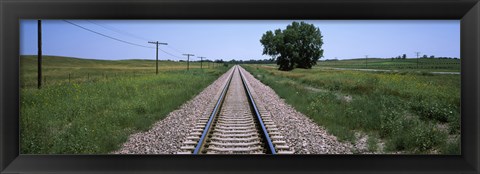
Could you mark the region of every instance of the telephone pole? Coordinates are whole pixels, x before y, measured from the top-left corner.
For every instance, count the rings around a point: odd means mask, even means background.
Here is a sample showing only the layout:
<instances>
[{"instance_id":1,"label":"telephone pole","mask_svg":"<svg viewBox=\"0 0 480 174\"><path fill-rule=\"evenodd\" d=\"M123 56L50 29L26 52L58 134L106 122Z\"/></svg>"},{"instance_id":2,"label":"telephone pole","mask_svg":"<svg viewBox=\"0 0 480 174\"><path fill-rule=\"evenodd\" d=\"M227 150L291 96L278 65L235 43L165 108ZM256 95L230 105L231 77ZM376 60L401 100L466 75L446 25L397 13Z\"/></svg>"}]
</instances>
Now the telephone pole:
<instances>
[{"instance_id":1,"label":"telephone pole","mask_svg":"<svg viewBox=\"0 0 480 174\"><path fill-rule=\"evenodd\" d=\"M157 42L159 41L153 42L149 41L148 43L152 44L156 44L156 74L158 74L158 48L159 44L162 45L168 45L168 43L163 43Z\"/></svg>"},{"instance_id":2,"label":"telephone pole","mask_svg":"<svg viewBox=\"0 0 480 174\"><path fill-rule=\"evenodd\" d=\"M417 56L417 70L419 67L419 54L422 52L415 52Z\"/></svg>"},{"instance_id":3,"label":"telephone pole","mask_svg":"<svg viewBox=\"0 0 480 174\"><path fill-rule=\"evenodd\" d=\"M192 54L182 54L186 56L187 56L187 72L189 69L189 57L191 56L195 56Z\"/></svg>"},{"instance_id":4,"label":"telephone pole","mask_svg":"<svg viewBox=\"0 0 480 174\"><path fill-rule=\"evenodd\" d=\"M368 55L365 55L365 65L366 69L368 65L367 63Z\"/></svg>"},{"instance_id":5,"label":"telephone pole","mask_svg":"<svg viewBox=\"0 0 480 174\"><path fill-rule=\"evenodd\" d=\"M38 64L37 62L38 70L38 74L37 72L38 77L37 88L40 89L42 84L41 82L42 74L42 43L41 24L41 20L38 20L38 53L37 58Z\"/></svg>"},{"instance_id":6,"label":"telephone pole","mask_svg":"<svg viewBox=\"0 0 480 174\"><path fill-rule=\"evenodd\" d=\"M211 68L210 67L210 60L206 59L207 65L207 69Z\"/></svg>"},{"instance_id":7,"label":"telephone pole","mask_svg":"<svg viewBox=\"0 0 480 174\"><path fill-rule=\"evenodd\" d=\"M201 69L203 69L203 64L202 66L203 58L207 58L205 57L197 57L201 59Z\"/></svg>"}]
</instances>

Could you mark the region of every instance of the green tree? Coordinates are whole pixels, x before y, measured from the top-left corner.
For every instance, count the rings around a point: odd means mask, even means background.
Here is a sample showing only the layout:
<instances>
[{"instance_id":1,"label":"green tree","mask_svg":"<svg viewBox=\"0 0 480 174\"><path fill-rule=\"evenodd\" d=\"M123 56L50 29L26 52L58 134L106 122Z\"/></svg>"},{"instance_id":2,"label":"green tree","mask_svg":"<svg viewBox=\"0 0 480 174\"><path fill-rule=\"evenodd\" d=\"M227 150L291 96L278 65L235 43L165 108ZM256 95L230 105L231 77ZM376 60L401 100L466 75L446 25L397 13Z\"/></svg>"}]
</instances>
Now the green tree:
<instances>
[{"instance_id":1,"label":"green tree","mask_svg":"<svg viewBox=\"0 0 480 174\"><path fill-rule=\"evenodd\" d=\"M402 59L406 59L406 54L403 54L402 57Z\"/></svg>"},{"instance_id":2,"label":"green tree","mask_svg":"<svg viewBox=\"0 0 480 174\"><path fill-rule=\"evenodd\" d=\"M315 27L314 25L303 22L293 22L283 30L279 29L272 31L267 31L260 40L261 43L264 47L263 54L273 56L276 60L277 65L279 65L279 70L289 71L295 68L301 68L310 69L323 55L323 49L321 49L323 42L321 33L319 28Z\"/></svg>"}]
</instances>

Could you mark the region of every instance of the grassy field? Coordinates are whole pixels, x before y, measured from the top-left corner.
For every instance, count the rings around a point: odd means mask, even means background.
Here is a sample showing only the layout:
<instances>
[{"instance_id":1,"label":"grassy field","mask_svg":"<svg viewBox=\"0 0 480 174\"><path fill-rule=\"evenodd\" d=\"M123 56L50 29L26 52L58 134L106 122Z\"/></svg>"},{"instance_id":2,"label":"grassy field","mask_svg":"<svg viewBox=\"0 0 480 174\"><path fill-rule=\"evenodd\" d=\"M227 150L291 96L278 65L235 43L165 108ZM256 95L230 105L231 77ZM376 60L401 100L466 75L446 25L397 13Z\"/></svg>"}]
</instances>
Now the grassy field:
<instances>
[{"instance_id":1,"label":"grassy field","mask_svg":"<svg viewBox=\"0 0 480 174\"><path fill-rule=\"evenodd\" d=\"M99 154L108 153L118 148L132 133L149 129L153 123L163 118L182 104L196 95L226 71L226 67L220 66L208 69L200 69L199 63L191 64L190 71L186 71L186 63L161 61L159 65L160 73L155 75L155 61L139 60L111 61L77 59L71 58L44 56L43 71L46 83L39 91L36 87L36 58L29 56L22 56L20 60L20 78L21 83L20 98L20 149L22 154Z\"/></svg>"},{"instance_id":2,"label":"grassy field","mask_svg":"<svg viewBox=\"0 0 480 174\"><path fill-rule=\"evenodd\" d=\"M421 154L433 153L446 154L460 154L460 75L435 75L431 74L405 71L401 72L370 72L326 69L316 67L310 70L298 69L288 72L278 71L276 67L271 65L246 65L245 68L261 81L275 90L277 94L298 110L311 118L320 125L326 127L328 131L344 141L357 141L355 134L361 132L368 135L368 147L370 151L375 152L382 151Z\"/></svg>"},{"instance_id":3,"label":"grassy field","mask_svg":"<svg viewBox=\"0 0 480 174\"><path fill-rule=\"evenodd\" d=\"M151 60L123 60L111 61L105 60L83 59L66 57L50 56L43 56L43 60L42 65L43 69L42 73L43 77L42 82L48 86L60 83L77 82L75 83L90 82L95 82L103 80L106 80L117 77L132 77L146 75L150 75L155 73L155 61ZM37 83L37 56L23 56L20 60L21 68L20 74L21 78L21 87L24 88L36 87ZM178 71L187 69L187 62L159 61L159 71L162 72ZM198 69L202 65L198 62L190 62L189 68ZM203 68L213 68L213 64L208 65L206 61L203 64ZM221 66L220 64L216 64L215 67Z\"/></svg>"},{"instance_id":4,"label":"grassy field","mask_svg":"<svg viewBox=\"0 0 480 174\"><path fill-rule=\"evenodd\" d=\"M383 69L406 70L431 71L436 71L449 72L453 71L460 72L460 59L437 59L439 58L432 59L428 58L412 59L386 59L370 58L366 60L364 59L337 60L339 61L322 61L318 62L319 67L325 67L346 68L369 69Z\"/></svg>"}]
</instances>

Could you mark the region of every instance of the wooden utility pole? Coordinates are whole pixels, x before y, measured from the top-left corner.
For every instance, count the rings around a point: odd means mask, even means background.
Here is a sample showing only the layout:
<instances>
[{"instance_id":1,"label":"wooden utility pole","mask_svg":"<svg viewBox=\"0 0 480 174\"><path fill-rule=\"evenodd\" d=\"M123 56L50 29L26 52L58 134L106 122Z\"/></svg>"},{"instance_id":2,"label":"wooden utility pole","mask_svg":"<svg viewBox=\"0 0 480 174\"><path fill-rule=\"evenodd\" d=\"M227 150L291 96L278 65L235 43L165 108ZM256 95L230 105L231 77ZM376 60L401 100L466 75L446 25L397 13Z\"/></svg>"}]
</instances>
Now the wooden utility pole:
<instances>
[{"instance_id":1,"label":"wooden utility pole","mask_svg":"<svg viewBox=\"0 0 480 174\"><path fill-rule=\"evenodd\" d=\"M42 43L41 24L41 20L38 20L38 30L37 28L38 34L38 53L37 58L38 64L37 62L38 67L38 71L37 75L38 75L37 79L38 81L37 88L40 89L42 84L41 80L42 78L42 64L41 66L42 60Z\"/></svg>"},{"instance_id":2,"label":"wooden utility pole","mask_svg":"<svg viewBox=\"0 0 480 174\"><path fill-rule=\"evenodd\" d=\"M415 52L417 56L417 70L419 67L419 54L422 52Z\"/></svg>"},{"instance_id":3,"label":"wooden utility pole","mask_svg":"<svg viewBox=\"0 0 480 174\"><path fill-rule=\"evenodd\" d=\"M365 55L365 65L367 69L368 64L367 63L368 55Z\"/></svg>"},{"instance_id":4,"label":"wooden utility pole","mask_svg":"<svg viewBox=\"0 0 480 174\"><path fill-rule=\"evenodd\" d=\"M207 58L205 61L207 62L207 69L211 68L210 67L210 62Z\"/></svg>"},{"instance_id":5,"label":"wooden utility pole","mask_svg":"<svg viewBox=\"0 0 480 174\"><path fill-rule=\"evenodd\" d=\"M158 48L159 44L164 45L168 45L168 43L161 43L157 41L155 42L149 42L151 41L147 42L151 44L156 44L156 74L158 74Z\"/></svg>"},{"instance_id":6,"label":"wooden utility pole","mask_svg":"<svg viewBox=\"0 0 480 174\"><path fill-rule=\"evenodd\" d=\"M203 64L202 66L203 62L203 58L207 58L205 57L197 57L201 59L201 69L203 69Z\"/></svg>"},{"instance_id":7,"label":"wooden utility pole","mask_svg":"<svg viewBox=\"0 0 480 174\"><path fill-rule=\"evenodd\" d=\"M195 56L192 54L182 54L186 56L187 56L187 72L189 69L189 57L191 56Z\"/></svg>"}]
</instances>

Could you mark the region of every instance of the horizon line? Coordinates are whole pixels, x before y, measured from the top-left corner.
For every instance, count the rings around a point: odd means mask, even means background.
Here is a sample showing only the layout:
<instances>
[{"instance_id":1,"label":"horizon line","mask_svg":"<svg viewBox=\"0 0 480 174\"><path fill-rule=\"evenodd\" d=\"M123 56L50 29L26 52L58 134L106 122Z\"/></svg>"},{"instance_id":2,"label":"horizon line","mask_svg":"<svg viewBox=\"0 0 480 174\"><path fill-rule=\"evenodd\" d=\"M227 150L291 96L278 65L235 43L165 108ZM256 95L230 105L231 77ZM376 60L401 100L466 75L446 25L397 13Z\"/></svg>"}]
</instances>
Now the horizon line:
<instances>
[{"instance_id":1,"label":"horizon line","mask_svg":"<svg viewBox=\"0 0 480 174\"><path fill-rule=\"evenodd\" d=\"M76 59L93 60L112 61L133 60L140 60L155 61L155 58L150 59L140 58L117 59L105 59L93 58L75 57L71 56L51 55L42 55L42 57L48 56L53 57L57 57L72 58ZM358 57L356 58L328 58L330 59L325 58L321 58L317 61L336 60L353 60L360 59L365 60L365 58ZM219 60L228 61L233 61L231 60L240 61L261 60L270 60L268 59L250 59L246 60L238 59L239 60L231 59L225 59L227 60L219 59L215 59L209 60L211 59L206 59L206 61L210 60L211 61ZM396 57L371 57L366 59L393 59L391 58L397 59ZM186 61L184 60L164 59L157 59L160 61L173 61L177 62L182 61ZM462 59L459 57L445 57L439 56L437 57L432 58L434 59L445 58L449 58L453 59L457 58L458 59ZM23 56L36 56L38 55L27 54L25 55L20 55L20 57ZM408 57L405 59L416 59L418 58L412 57ZM424 59L426 58L419 57L419 59ZM196 62L195 60L191 60L191 62ZM433 59L429 57L425 59Z\"/></svg>"}]
</instances>

